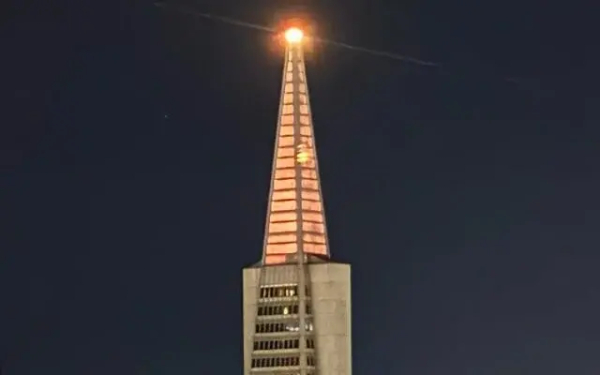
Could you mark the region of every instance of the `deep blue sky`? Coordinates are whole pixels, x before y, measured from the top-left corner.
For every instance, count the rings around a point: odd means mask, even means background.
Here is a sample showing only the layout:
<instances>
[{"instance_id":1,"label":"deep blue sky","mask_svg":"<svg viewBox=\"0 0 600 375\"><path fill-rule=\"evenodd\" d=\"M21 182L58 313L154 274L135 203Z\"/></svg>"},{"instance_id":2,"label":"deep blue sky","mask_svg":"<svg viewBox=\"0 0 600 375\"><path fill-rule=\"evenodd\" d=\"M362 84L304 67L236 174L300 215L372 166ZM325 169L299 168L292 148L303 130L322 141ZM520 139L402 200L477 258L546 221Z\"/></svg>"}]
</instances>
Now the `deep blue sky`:
<instances>
[{"instance_id":1,"label":"deep blue sky","mask_svg":"<svg viewBox=\"0 0 600 375\"><path fill-rule=\"evenodd\" d=\"M440 62L446 67L441 71L330 47L318 48L308 67L333 256L353 264L354 374L476 375L597 375L600 371L600 230L600 129L596 5L537 0L478 1L414 0L323 0L309 6L324 37ZM282 63L266 34L158 9L149 1L22 1L2 13L0 75L3 108L0 130L0 351L5 375L54 374L241 374L241 268L260 256ZM180 2L198 9L268 25L286 1L189 0ZM504 80L518 77L519 85Z\"/></svg>"}]
</instances>

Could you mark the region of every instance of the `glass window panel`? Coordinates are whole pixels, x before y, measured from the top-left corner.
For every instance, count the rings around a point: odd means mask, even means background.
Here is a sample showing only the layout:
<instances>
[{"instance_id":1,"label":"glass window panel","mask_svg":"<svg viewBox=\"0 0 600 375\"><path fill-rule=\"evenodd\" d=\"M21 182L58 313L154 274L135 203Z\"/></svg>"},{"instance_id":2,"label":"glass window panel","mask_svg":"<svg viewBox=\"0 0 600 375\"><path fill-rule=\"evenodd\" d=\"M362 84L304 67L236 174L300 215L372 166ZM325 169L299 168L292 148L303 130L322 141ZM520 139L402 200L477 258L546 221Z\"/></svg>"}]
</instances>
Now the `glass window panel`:
<instances>
[{"instance_id":1,"label":"glass window panel","mask_svg":"<svg viewBox=\"0 0 600 375\"><path fill-rule=\"evenodd\" d=\"M310 125L311 121L310 122L310 117L306 115L301 115L300 118L300 124L303 125Z\"/></svg>"},{"instance_id":2,"label":"glass window panel","mask_svg":"<svg viewBox=\"0 0 600 375\"><path fill-rule=\"evenodd\" d=\"M301 183L302 187L303 188L315 190L318 190L318 185L317 180L315 180L303 179Z\"/></svg>"},{"instance_id":3,"label":"glass window panel","mask_svg":"<svg viewBox=\"0 0 600 375\"><path fill-rule=\"evenodd\" d=\"M290 72L289 71L286 75L286 81L292 81L293 79L293 74Z\"/></svg>"},{"instance_id":4,"label":"glass window panel","mask_svg":"<svg viewBox=\"0 0 600 375\"><path fill-rule=\"evenodd\" d=\"M317 180L317 175L316 170L312 169L303 168L301 174L303 179L304 178Z\"/></svg>"},{"instance_id":5,"label":"glass window panel","mask_svg":"<svg viewBox=\"0 0 600 375\"><path fill-rule=\"evenodd\" d=\"M305 243L304 246L304 252L312 254L316 254L325 255L327 254L326 245Z\"/></svg>"},{"instance_id":6,"label":"glass window panel","mask_svg":"<svg viewBox=\"0 0 600 375\"><path fill-rule=\"evenodd\" d=\"M295 165L295 161L294 158L279 158L277 159L276 168L287 168L292 167Z\"/></svg>"},{"instance_id":7,"label":"glass window panel","mask_svg":"<svg viewBox=\"0 0 600 375\"><path fill-rule=\"evenodd\" d=\"M294 148L292 147L279 147L277 151L277 157L293 157L295 154ZM293 127L289 126L291 127L283 127L282 130L285 129L292 129L292 133L293 131Z\"/></svg>"},{"instance_id":8,"label":"glass window panel","mask_svg":"<svg viewBox=\"0 0 600 375\"><path fill-rule=\"evenodd\" d=\"M269 233L293 232L297 231L297 223L295 222L285 222L281 223L271 223L269 226Z\"/></svg>"},{"instance_id":9,"label":"glass window panel","mask_svg":"<svg viewBox=\"0 0 600 375\"><path fill-rule=\"evenodd\" d=\"M304 104L300 105L300 113L304 115L308 115L309 113L308 106L309 105Z\"/></svg>"},{"instance_id":10,"label":"glass window panel","mask_svg":"<svg viewBox=\"0 0 600 375\"><path fill-rule=\"evenodd\" d=\"M315 222L319 223L323 223L323 218L322 214L309 212L303 212L302 215L302 219L305 221ZM273 217L274 213L270 216Z\"/></svg>"},{"instance_id":11,"label":"glass window panel","mask_svg":"<svg viewBox=\"0 0 600 375\"><path fill-rule=\"evenodd\" d=\"M294 89L293 83L286 83L285 86L284 92L287 93L292 93Z\"/></svg>"},{"instance_id":12,"label":"glass window panel","mask_svg":"<svg viewBox=\"0 0 600 375\"><path fill-rule=\"evenodd\" d=\"M291 115L282 115L281 118L281 124L284 125L292 125L294 122L294 117Z\"/></svg>"},{"instance_id":13,"label":"glass window panel","mask_svg":"<svg viewBox=\"0 0 600 375\"><path fill-rule=\"evenodd\" d=\"M279 144L277 144L281 147L289 146L293 146L294 144L294 137L290 136L281 136L279 139Z\"/></svg>"},{"instance_id":14,"label":"glass window panel","mask_svg":"<svg viewBox=\"0 0 600 375\"><path fill-rule=\"evenodd\" d=\"M293 201L289 201L271 202L271 211L291 211L296 209L296 200L291 200Z\"/></svg>"},{"instance_id":15,"label":"glass window panel","mask_svg":"<svg viewBox=\"0 0 600 375\"><path fill-rule=\"evenodd\" d=\"M268 241L266 241L270 244L287 243L296 242L297 238L296 234L282 234L274 235L272 234L268 236ZM314 242L318 242L316 241L311 241Z\"/></svg>"},{"instance_id":16,"label":"glass window panel","mask_svg":"<svg viewBox=\"0 0 600 375\"><path fill-rule=\"evenodd\" d=\"M307 89L306 91L306 84L302 83L300 84L299 85L299 92L302 93L306 93Z\"/></svg>"},{"instance_id":17,"label":"glass window panel","mask_svg":"<svg viewBox=\"0 0 600 375\"><path fill-rule=\"evenodd\" d=\"M294 244L271 244L267 245L267 254L291 254L296 252L297 250L297 244L293 243ZM282 261L286 261L284 257Z\"/></svg>"},{"instance_id":18,"label":"glass window panel","mask_svg":"<svg viewBox=\"0 0 600 375\"><path fill-rule=\"evenodd\" d=\"M288 104L293 102L293 94L284 94L283 101L284 103ZM302 100L301 103L303 103Z\"/></svg>"},{"instance_id":19,"label":"glass window panel","mask_svg":"<svg viewBox=\"0 0 600 375\"><path fill-rule=\"evenodd\" d=\"M304 233L303 236L303 240L310 243L323 244L325 244L325 236L321 234L316 234Z\"/></svg>"},{"instance_id":20,"label":"glass window panel","mask_svg":"<svg viewBox=\"0 0 600 375\"><path fill-rule=\"evenodd\" d=\"M318 192L319 191L314 191L302 190L302 199L304 199L318 201L320 200L320 196Z\"/></svg>"},{"instance_id":21,"label":"glass window panel","mask_svg":"<svg viewBox=\"0 0 600 375\"><path fill-rule=\"evenodd\" d=\"M279 169L275 170L275 174L274 177L276 181L278 181L284 179L293 179L295 176L295 170L294 168L291 168L287 169Z\"/></svg>"},{"instance_id":22,"label":"glass window panel","mask_svg":"<svg viewBox=\"0 0 600 375\"><path fill-rule=\"evenodd\" d=\"M300 94L299 97L299 102L302 104L308 104L308 102L307 95L304 94Z\"/></svg>"},{"instance_id":23,"label":"glass window panel","mask_svg":"<svg viewBox=\"0 0 600 375\"><path fill-rule=\"evenodd\" d=\"M302 229L307 231L319 233L324 234L325 232L325 228L324 224L318 223L307 222L303 222L302 225Z\"/></svg>"},{"instance_id":24,"label":"glass window panel","mask_svg":"<svg viewBox=\"0 0 600 375\"><path fill-rule=\"evenodd\" d=\"M292 114L294 111L294 106L290 104L288 105L284 105L282 109L282 114L287 115Z\"/></svg>"},{"instance_id":25,"label":"glass window panel","mask_svg":"<svg viewBox=\"0 0 600 375\"><path fill-rule=\"evenodd\" d=\"M312 135L311 129L310 126L301 126L300 129L300 134L305 136L309 136Z\"/></svg>"},{"instance_id":26,"label":"glass window panel","mask_svg":"<svg viewBox=\"0 0 600 375\"><path fill-rule=\"evenodd\" d=\"M295 190L277 190L279 191L274 191L272 194L272 200L274 201L278 201L296 199L297 194Z\"/></svg>"},{"instance_id":27,"label":"glass window panel","mask_svg":"<svg viewBox=\"0 0 600 375\"><path fill-rule=\"evenodd\" d=\"M278 180L274 180L273 185L273 189L276 190L289 189L293 189L296 187L296 183L295 179L282 179Z\"/></svg>"},{"instance_id":28,"label":"glass window panel","mask_svg":"<svg viewBox=\"0 0 600 375\"><path fill-rule=\"evenodd\" d=\"M280 136L290 136L294 134L294 127L290 125L286 126L282 126L280 129ZM302 131L301 132L302 134Z\"/></svg>"},{"instance_id":29,"label":"glass window panel","mask_svg":"<svg viewBox=\"0 0 600 375\"><path fill-rule=\"evenodd\" d=\"M301 143L307 145L312 148L313 144L312 143L312 137L308 136L302 136L301 139Z\"/></svg>"},{"instance_id":30,"label":"glass window panel","mask_svg":"<svg viewBox=\"0 0 600 375\"><path fill-rule=\"evenodd\" d=\"M292 221L296 220L296 212L287 212L283 213L272 213L270 216L269 221L272 222ZM317 214L315 215L321 217L319 216L321 215ZM315 221L317 220L313 220L311 221ZM304 213L303 216L304 218ZM316 214L311 214L314 215Z\"/></svg>"},{"instance_id":31,"label":"glass window panel","mask_svg":"<svg viewBox=\"0 0 600 375\"><path fill-rule=\"evenodd\" d=\"M302 203L302 209L313 211L320 211L322 210L322 206L320 202L308 201L303 200Z\"/></svg>"}]
</instances>

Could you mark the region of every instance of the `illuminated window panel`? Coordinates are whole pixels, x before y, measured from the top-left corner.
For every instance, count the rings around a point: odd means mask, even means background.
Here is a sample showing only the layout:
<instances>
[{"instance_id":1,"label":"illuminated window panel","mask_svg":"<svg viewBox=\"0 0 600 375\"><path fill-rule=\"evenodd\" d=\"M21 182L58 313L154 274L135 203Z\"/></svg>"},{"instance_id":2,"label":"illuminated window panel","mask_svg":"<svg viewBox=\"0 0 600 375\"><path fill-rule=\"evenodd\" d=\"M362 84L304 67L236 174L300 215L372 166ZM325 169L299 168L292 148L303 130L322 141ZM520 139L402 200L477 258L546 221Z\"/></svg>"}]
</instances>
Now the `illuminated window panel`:
<instances>
[{"instance_id":1,"label":"illuminated window panel","mask_svg":"<svg viewBox=\"0 0 600 375\"><path fill-rule=\"evenodd\" d=\"M302 178L305 179L311 179L315 180L317 179L317 175L316 170L303 168L301 172Z\"/></svg>"},{"instance_id":2,"label":"illuminated window panel","mask_svg":"<svg viewBox=\"0 0 600 375\"><path fill-rule=\"evenodd\" d=\"M299 339L292 339L290 340L278 340L260 341L254 342L254 350L261 351L273 350L292 349L299 349ZM264 314L261 314L260 307L259 308L259 313L258 315L268 315L264 313L264 307L262 313ZM277 375L289 375L284 373L280 373Z\"/></svg>"},{"instance_id":3,"label":"illuminated window panel","mask_svg":"<svg viewBox=\"0 0 600 375\"><path fill-rule=\"evenodd\" d=\"M273 286L271 285L261 285L260 290L260 298L262 299L266 298L283 297L293 297L298 295L298 284L284 284L282 285Z\"/></svg>"},{"instance_id":4,"label":"illuminated window panel","mask_svg":"<svg viewBox=\"0 0 600 375\"><path fill-rule=\"evenodd\" d=\"M289 315L298 314L299 308L297 302L295 303L285 302L285 303L273 305L261 306L258 309L258 316L274 316ZM266 350L271 350L284 349L283 345L280 347L273 345ZM285 297L285 295L281 295L280 297ZM285 349L291 349L290 347Z\"/></svg>"},{"instance_id":5,"label":"illuminated window panel","mask_svg":"<svg viewBox=\"0 0 600 375\"><path fill-rule=\"evenodd\" d=\"M303 94L300 94L299 97L299 102L302 104L308 104L308 100L307 95Z\"/></svg>"},{"instance_id":6,"label":"illuminated window panel","mask_svg":"<svg viewBox=\"0 0 600 375\"><path fill-rule=\"evenodd\" d=\"M319 195L318 191L314 191L302 190L302 199L317 201L321 200L320 199L320 193Z\"/></svg>"},{"instance_id":7,"label":"illuminated window panel","mask_svg":"<svg viewBox=\"0 0 600 375\"><path fill-rule=\"evenodd\" d=\"M310 117L306 115L301 115L300 118L300 124L303 125L309 125L311 124Z\"/></svg>"},{"instance_id":8,"label":"illuminated window panel","mask_svg":"<svg viewBox=\"0 0 600 375\"><path fill-rule=\"evenodd\" d=\"M276 190L289 189L293 189L296 187L296 183L295 179L282 179L278 180L274 180L273 185L273 189Z\"/></svg>"},{"instance_id":9,"label":"illuminated window panel","mask_svg":"<svg viewBox=\"0 0 600 375\"><path fill-rule=\"evenodd\" d=\"M260 358L252 359L251 368L261 368L284 367L295 367L299 366L299 357L278 357L270 358L264 357L266 358ZM278 331L280 330L274 330L270 332L284 332L284 330ZM286 374L280 374L283 375L288 375Z\"/></svg>"},{"instance_id":10,"label":"illuminated window panel","mask_svg":"<svg viewBox=\"0 0 600 375\"><path fill-rule=\"evenodd\" d=\"M294 121L294 116L288 115L285 115L281 116L281 124L284 125L293 125Z\"/></svg>"},{"instance_id":11,"label":"illuminated window panel","mask_svg":"<svg viewBox=\"0 0 600 375\"><path fill-rule=\"evenodd\" d=\"M311 222L322 223L324 222L323 215L318 213L306 212L302 212L302 220L305 221Z\"/></svg>"},{"instance_id":12,"label":"illuminated window panel","mask_svg":"<svg viewBox=\"0 0 600 375\"><path fill-rule=\"evenodd\" d=\"M312 130L310 126L301 126L300 129L300 134L304 136L311 136L312 134Z\"/></svg>"},{"instance_id":13,"label":"illuminated window panel","mask_svg":"<svg viewBox=\"0 0 600 375\"><path fill-rule=\"evenodd\" d=\"M283 100L284 104L289 104L293 102L293 94L284 94Z\"/></svg>"},{"instance_id":14,"label":"illuminated window panel","mask_svg":"<svg viewBox=\"0 0 600 375\"><path fill-rule=\"evenodd\" d=\"M282 109L282 114L286 115L293 114L294 112L294 106L290 104L288 105L284 105Z\"/></svg>"},{"instance_id":15,"label":"illuminated window panel","mask_svg":"<svg viewBox=\"0 0 600 375\"><path fill-rule=\"evenodd\" d=\"M325 233L325 228L324 224L319 223L307 222L303 222L302 225L302 229L305 231L313 232L323 234Z\"/></svg>"},{"instance_id":16,"label":"illuminated window panel","mask_svg":"<svg viewBox=\"0 0 600 375\"><path fill-rule=\"evenodd\" d=\"M291 200L293 201L275 201L271 202L271 206L270 207L271 211L277 212L278 211L290 211L295 210L297 206L295 200Z\"/></svg>"},{"instance_id":17,"label":"illuminated window panel","mask_svg":"<svg viewBox=\"0 0 600 375\"><path fill-rule=\"evenodd\" d=\"M297 241L297 235L295 234L281 234L277 235L270 235L268 238L268 244L292 243ZM313 242L320 242L318 241L310 241Z\"/></svg>"},{"instance_id":18,"label":"illuminated window panel","mask_svg":"<svg viewBox=\"0 0 600 375\"><path fill-rule=\"evenodd\" d=\"M307 243L321 244L325 244L325 236L323 235L316 234L304 233L302 237L304 242Z\"/></svg>"},{"instance_id":19,"label":"illuminated window panel","mask_svg":"<svg viewBox=\"0 0 600 375\"><path fill-rule=\"evenodd\" d=\"M302 143L310 147L311 149L313 146L312 137L308 136L301 136L301 143Z\"/></svg>"},{"instance_id":20,"label":"illuminated window panel","mask_svg":"<svg viewBox=\"0 0 600 375\"><path fill-rule=\"evenodd\" d=\"M307 84L302 83L300 84L299 85L299 92L302 93L306 93L307 90L306 85Z\"/></svg>"},{"instance_id":21,"label":"illuminated window panel","mask_svg":"<svg viewBox=\"0 0 600 375\"><path fill-rule=\"evenodd\" d=\"M305 82L305 77L304 73L300 72L299 73L299 78L301 82Z\"/></svg>"},{"instance_id":22,"label":"illuminated window panel","mask_svg":"<svg viewBox=\"0 0 600 375\"><path fill-rule=\"evenodd\" d=\"M294 220L294 222L272 223L270 224L268 229L269 233L270 234L275 233L296 232L298 226L296 222Z\"/></svg>"},{"instance_id":23,"label":"illuminated window panel","mask_svg":"<svg viewBox=\"0 0 600 375\"><path fill-rule=\"evenodd\" d=\"M302 187L303 189L307 189L318 190L318 184L317 180L314 180L304 179L301 181Z\"/></svg>"},{"instance_id":24,"label":"illuminated window panel","mask_svg":"<svg viewBox=\"0 0 600 375\"><path fill-rule=\"evenodd\" d=\"M293 93L294 89L294 87L293 83L287 83L285 84L284 93Z\"/></svg>"},{"instance_id":25,"label":"illuminated window panel","mask_svg":"<svg viewBox=\"0 0 600 375\"><path fill-rule=\"evenodd\" d=\"M268 244L267 247L267 254L292 254L297 252L297 244L293 243L289 244Z\"/></svg>"},{"instance_id":26,"label":"illuminated window panel","mask_svg":"<svg viewBox=\"0 0 600 375\"><path fill-rule=\"evenodd\" d=\"M326 255L327 254L327 250L326 245L305 243L304 246L304 252L314 254Z\"/></svg>"},{"instance_id":27,"label":"illuminated window panel","mask_svg":"<svg viewBox=\"0 0 600 375\"><path fill-rule=\"evenodd\" d=\"M291 200L296 199L297 194L295 190L282 190L280 191L274 191L272 195L272 200L274 201Z\"/></svg>"},{"instance_id":28,"label":"illuminated window panel","mask_svg":"<svg viewBox=\"0 0 600 375\"><path fill-rule=\"evenodd\" d=\"M277 157L294 157L295 155L295 151L293 147L279 147L277 150ZM293 132L293 127L283 127L286 128L290 128Z\"/></svg>"},{"instance_id":29,"label":"illuminated window panel","mask_svg":"<svg viewBox=\"0 0 600 375\"><path fill-rule=\"evenodd\" d=\"M322 210L322 206L320 202L311 201L307 201L303 200L302 203L302 209L307 210L320 212Z\"/></svg>"},{"instance_id":30,"label":"illuminated window panel","mask_svg":"<svg viewBox=\"0 0 600 375\"><path fill-rule=\"evenodd\" d=\"M269 220L271 223L275 222L279 222L292 221L296 220L297 216L296 212L295 211L293 212L273 213L269 215ZM314 221L318 221L316 220L311 220ZM303 217L304 219L304 215L303 213ZM321 215L315 214L319 216Z\"/></svg>"},{"instance_id":31,"label":"illuminated window panel","mask_svg":"<svg viewBox=\"0 0 600 375\"><path fill-rule=\"evenodd\" d=\"M285 179L292 179L296 176L295 169L296 168L290 168L286 169L276 169L275 171L274 178L276 182ZM294 185L295 187L295 182Z\"/></svg>"},{"instance_id":32,"label":"illuminated window panel","mask_svg":"<svg viewBox=\"0 0 600 375\"><path fill-rule=\"evenodd\" d=\"M290 136L294 134L294 127L290 125L286 126L282 126L280 129L280 136Z\"/></svg>"},{"instance_id":33,"label":"illuminated window panel","mask_svg":"<svg viewBox=\"0 0 600 375\"><path fill-rule=\"evenodd\" d=\"M280 158L276 159L276 168L285 168L294 167L295 165L295 159L293 158Z\"/></svg>"},{"instance_id":34,"label":"illuminated window panel","mask_svg":"<svg viewBox=\"0 0 600 375\"><path fill-rule=\"evenodd\" d=\"M281 147L292 146L294 145L294 137L292 136L281 136L278 141L279 143L277 144Z\"/></svg>"},{"instance_id":35,"label":"illuminated window panel","mask_svg":"<svg viewBox=\"0 0 600 375\"><path fill-rule=\"evenodd\" d=\"M293 81L293 74L292 72L288 72L287 74L286 72L286 81L289 82Z\"/></svg>"},{"instance_id":36,"label":"illuminated window panel","mask_svg":"<svg viewBox=\"0 0 600 375\"><path fill-rule=\"evenodd\" d=\"M284 255L267 255L265 259L265 264L270 265L277 264L281 264L286 262L286 256Z\"/></svg>"},{"instance_id":37,"label":"illuminated window panel","mask_svg":"<svg viewBox=\"0 0 600 375\"><path fill-rule=\"evenodd\" d=\"M309 113L308 109L308 105L302 104L304 105L300 105L300 113L304 115L308 115Z\"/></svg>"}]
</instances>

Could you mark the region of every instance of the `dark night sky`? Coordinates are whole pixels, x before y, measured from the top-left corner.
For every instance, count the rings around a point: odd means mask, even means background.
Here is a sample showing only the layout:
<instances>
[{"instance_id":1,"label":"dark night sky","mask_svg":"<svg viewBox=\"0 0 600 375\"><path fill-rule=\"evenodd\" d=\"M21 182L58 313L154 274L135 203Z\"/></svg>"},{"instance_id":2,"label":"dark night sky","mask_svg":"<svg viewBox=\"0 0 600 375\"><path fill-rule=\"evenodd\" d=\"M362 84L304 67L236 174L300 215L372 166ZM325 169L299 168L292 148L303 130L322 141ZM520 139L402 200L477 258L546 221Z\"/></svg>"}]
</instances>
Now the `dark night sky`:
<instances>
[{"instance_id":1,"label":"dark night sky","mask_svg":"<svg viewBox=\"0 0 600 375\"><path fill-rule=\"evenodd\" d=\"M371 48L388 50L446 64L441 71L330 47L318 48L308 67L333 256L353 264L354 374L485 375L597 375L600 371L600 230L600 129L600 95L598 91L597 5L538 0L477 1L413 0L323 0L310 6L322 36ZM260 256L282 61L264 33L157 9L150 1L29 0L0 13L2 118L0 129L0 351L5 375L52 374L241 374L241 268ZM286 1L183 0L183 5L267 25Z\"/></svg>"}]
</instances>

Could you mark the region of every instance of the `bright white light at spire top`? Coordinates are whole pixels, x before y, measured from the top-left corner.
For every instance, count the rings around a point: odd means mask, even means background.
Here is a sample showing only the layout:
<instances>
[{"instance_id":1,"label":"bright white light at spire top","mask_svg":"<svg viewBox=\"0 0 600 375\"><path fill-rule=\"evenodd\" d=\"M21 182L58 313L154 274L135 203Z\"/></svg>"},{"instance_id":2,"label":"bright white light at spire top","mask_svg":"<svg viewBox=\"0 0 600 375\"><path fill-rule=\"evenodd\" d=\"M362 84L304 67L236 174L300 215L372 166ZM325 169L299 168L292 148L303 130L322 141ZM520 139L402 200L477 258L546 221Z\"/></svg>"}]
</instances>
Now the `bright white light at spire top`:
<instances>
[{"instance_id":1,"label":"bright white light at spire top","mask_svg":"<svg viewBox=\"0 0 600 375\"><path fill-rule=\"evenodd\" d=\"M304 35L302 31L298 28L291 28L285 31L285 38L287 42L291 44L300 43L302 40Z\"/></svg>"}]
</instances>

